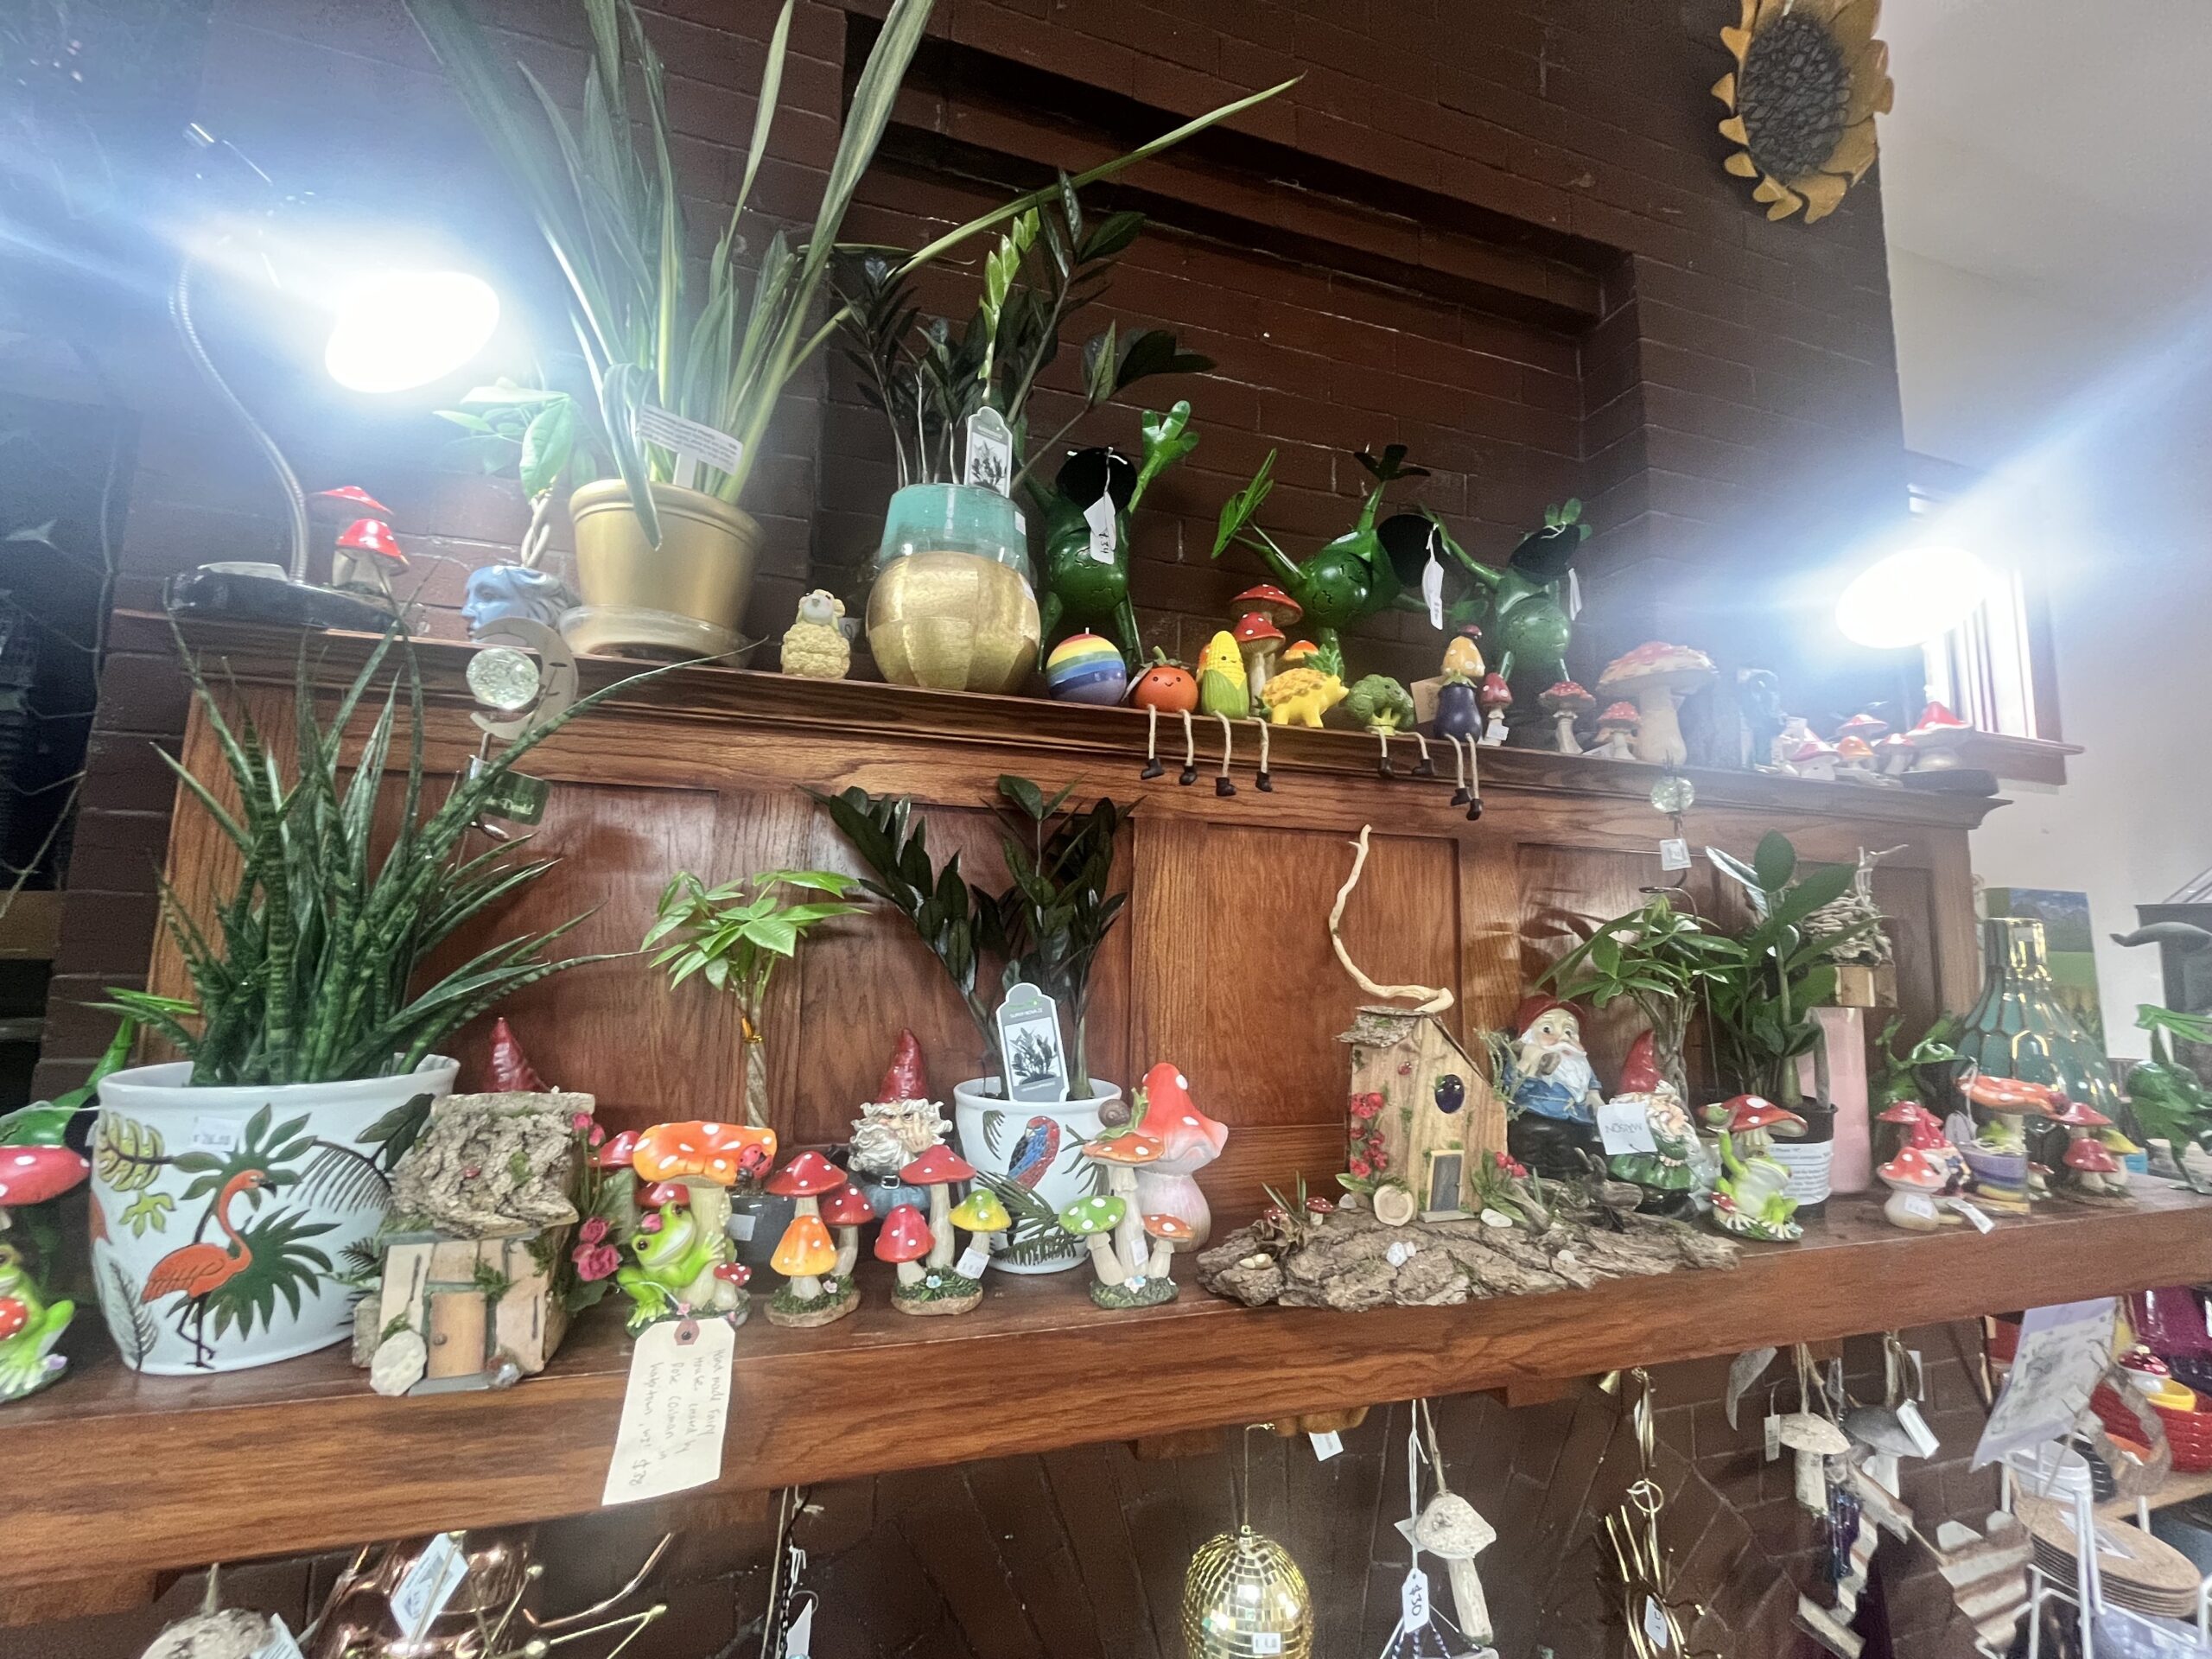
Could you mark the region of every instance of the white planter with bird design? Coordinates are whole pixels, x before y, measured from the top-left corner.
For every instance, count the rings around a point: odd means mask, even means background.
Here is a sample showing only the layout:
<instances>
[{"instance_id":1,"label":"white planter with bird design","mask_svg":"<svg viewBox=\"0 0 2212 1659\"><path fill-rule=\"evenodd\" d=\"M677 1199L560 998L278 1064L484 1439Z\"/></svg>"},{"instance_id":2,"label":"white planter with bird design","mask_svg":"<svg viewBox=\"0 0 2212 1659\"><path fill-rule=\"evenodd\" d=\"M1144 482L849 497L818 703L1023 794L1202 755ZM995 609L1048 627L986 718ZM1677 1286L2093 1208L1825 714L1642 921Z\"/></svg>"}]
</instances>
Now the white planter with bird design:
<instances>
[{"instance_id":1,"label":"white planter with bird design","mask_svg":"<svg viewBox=\"0 0 2212 1659\"><path fill-rule=\"evenodd\" d=\"M347 1282L373 1273L373 1241L389 1206L391 1171L434 1098L452 1092L458 1063L432 1055L410 1074L344 1082L264 1086L190 1086L188 1061L123 1070L103 1081L92 1147L91 1217L94 1271L102 1313L125 1364L149 1374L187 1376L245 1369L295 1357L350 1338L356 1293Z\"/></svg>"},{"instance_id":2,"label":"white planter with bird design","mask_svg":"<svg viewBox=\"0 0 2212 1659\"><path fill-rule=\"evenodd\" d=\"M1103 1167L1082 1157L1081 1147L1101 1134L1100 1109L1123 1098L1120 1085L1094 1077L1090 1101L1007 1101L1001 1079L993 1077L957 1084L954 1092L955 1129L959 1152L1004 1203L1014 1220L990 1265L997 1271L1033 1274L1062 1271L1081 1265L1088 1256L1084 1242L1058 1227L1058 1214L1077 1200L1107 1192Z\"/></svg>"}]
</instances>

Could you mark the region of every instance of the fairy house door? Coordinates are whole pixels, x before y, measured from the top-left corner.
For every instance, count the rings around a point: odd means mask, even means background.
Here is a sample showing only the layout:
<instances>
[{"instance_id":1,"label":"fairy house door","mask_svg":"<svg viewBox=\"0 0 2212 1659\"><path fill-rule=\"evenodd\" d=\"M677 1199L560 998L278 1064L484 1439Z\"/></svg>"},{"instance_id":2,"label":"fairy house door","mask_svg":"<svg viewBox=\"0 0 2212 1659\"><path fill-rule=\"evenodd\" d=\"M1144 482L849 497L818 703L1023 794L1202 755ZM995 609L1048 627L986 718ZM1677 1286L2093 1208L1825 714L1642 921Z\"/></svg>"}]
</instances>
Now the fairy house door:
<instances>
[{"instance_id":1,"label":"fairy house door","mask_svg":"<svg viewBox=\"0 0 2212 1659\"><path fill-rule=\"evenodd\" d=\"M1505 1146L1503 1111L1481 1071L1435 1015L1374 1005L1360 1008L1356 1026L1341 1038L1351 1049L1349 1186L1368 1192L1377 1217L1394 1222L1464 1215L1473 1210L1476 1167Z\"/></svg>"}]
</instances>

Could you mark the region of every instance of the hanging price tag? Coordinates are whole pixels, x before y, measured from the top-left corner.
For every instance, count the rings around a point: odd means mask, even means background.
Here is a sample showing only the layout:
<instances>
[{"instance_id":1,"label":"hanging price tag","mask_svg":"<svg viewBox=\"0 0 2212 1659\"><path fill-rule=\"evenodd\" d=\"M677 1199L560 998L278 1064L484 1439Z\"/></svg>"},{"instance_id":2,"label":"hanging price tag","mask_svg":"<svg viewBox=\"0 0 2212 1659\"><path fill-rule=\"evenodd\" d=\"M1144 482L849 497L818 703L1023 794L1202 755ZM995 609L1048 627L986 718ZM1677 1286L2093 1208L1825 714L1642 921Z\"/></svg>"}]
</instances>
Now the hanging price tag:
<instances>
[{"instance_id":1,"label":"hanging price tag","mask_svg":"<svg viewBox=\"0 0 2212 1659\"><path fill-rule=\"evenodd\" d=\"M963 1253L955 1265L955 1272L961 1276L972 1280L980 1278L988 1266L988 1251L980 1244L970 1244Z\"/></svg>"},{"instance_id":2,"label":"hanging price tag","mask_svg":"<svg viewBox=\"0 0 2212 1659\"><path fill-rule=\"evenodd\" d=\"M1325 1461L1340 1453L1343 1448L1340 1434L1334 1431L1308 1433L1317 1461Z\"/></svg>"},{"instance_id":3,"label":"hanging price tag","mask_svg":"<svg viewBox=\"0 0 2212 1659\"><path fill-rule=\"evenodd\" d=\"M303 1659L302 1654L296 1638L280 1615L268 1615L270 1633L261 1645L249 1659Z\"/></svg>"},{"instance_id":4,"label":"hanging price tag","mask_svg":"<svg viewBox=\"0 0 2212 1659\"><path fill-rule=\"evenodd\" d=\"M1088 556L1092 561L1104 564L1113 564L1117 549L1116 515L1110 493L1103 495L1084 509L1084 518L1090 530Z\"/></svg>"},{"instance_id":5,"label":"hanging price tag","mask_svg":"<svg viewBox=\"0 0 2212 1659\"><path fill-rule=\"evenodd\" d=\"M988 406L976 411L967 420L963 481L967 486L991 489L1003 495L1011 493L1013 442L1011 429L997 410Z\"/></svg>"},{"instance_id":6,"label":"hanging price tag","mask_svg":"<svg viewBox=\"0 0 2212 1659\"><path fill-rule=\"evenodd\" d=\"M1656 1598L1647 1596L1644 1602L1642 1624L1644 1636L1655 1651L1665 1651L1670 1645L1671 1633L1665 1611Z\"/></svg>"},{"instance_id":7,"label":"hanging price tag","mask_svg":"<svg viewBox=\"0 0 2212 1659\"><path fill-rule=\"evenodd\" d=\"M240 1125L237 1120L199 1116L194 1119L191 1132L191 1150L228 1155L236 1150L240 1141Z\"/></svg>"},{"instance_id":8,"label":"hanging price tag","mask_svg":"<svg viewBox=\"0 0 2212 1659\"><path fill-rule=\"evenodd\" d=\"M461 1547L461 1534L449 1532L440 1535L430 1542L389 1596L391 1611L404 1638L410 1642L421 1639L466 1577L467 1561Z\"/></svg>"},{"instance_id":9,"label":"hanging price tag","mask_svg":"<svg viewBox=\"0 0 2212 1659\"><path fill-rule=\"evenodd\" d=\"M639 442L651 443L671 451L677 460L677 483L696 488L701 462L727 473L735 470L742 460L743 444L717 429L651 404L641 404L635 412L633 431Z\"/></svg>"},{"instance_id":10,"label":"hanging price tag","mask_svg":"<svg viewBox=\"0 0 2212 1659\"><path fill-rule=\"evenodd\" d=\"M1261 1631L1251 1633L1248 1638L1251 1653L1260 1659L1268 1659L1274 1656L1280 1656L1284 1650L1284 1637L1281 1631Z\"/></svg>"},{"instance_id":11,"label":"hanging price tag","mask_svg":"<svg viewBox=\"0 0 2212 1659\"><path fill-rule=\"evenodd\" d=\"M1923 1459L1932 1457L1940 1446L1937 1438L1929 1428L1916 1403L1909 1400L1897 1407L1894 1414L1898 1423L1913 1443L1918 1455Z\"/></svg>"},{"instance_id":12,"label":"hanging price tag","mask_svg":"<svg viewBox=\"0 0 2212 1659\"><path fill-rule=\"evenodd\" d=\"M1955 1212L1965 1217L1980 1233L1987 1234L1994 1230L1994 1222L1985 1211L1962 1198L1953 1198L1948 1201Z\"/></svg>"},{"instance_id":13,"label":"hanging price tag","mask_svg":"<svg viewBox=\"0 0 2212 1659\"><path fill-rule=\"evenodd\" d=\"M1430 1618L1429 1586L1427 1573L1416 1567L1409 1572L1402 1587L1402 1613L1404 1627L1408 1631L1416 1630L1427 1624Z\"/></svg>"},{"instance_id":14,"label":"hanging price tag","mask_svg":"<svg viewBox=\"0 0 2212 1659\"><path fill-rule=\"evenodd\" d=\"M1662 839L1659 844L1661 870L1671 872L1688 869L1691 865L1691 856L1686 839L1680 837Z\"/></svg>"},{"instance_id":15,"label":"hanging price tag","mask_svg":"<svg viewBox=\"0 0 2212 1659\"><path fill-rule=\"evenodd\" d=\"M1605 1150L1608 1155L1654 1153L1656 1149L1643 1100L1633 1096L1601 1103L1596 1109L1597 1125Z\"/></svg>"},{"instance_id":16,"label":"hanging price tag","mask_svg":"<svg viewBox=\"0 0 2212 1659\"><path fill-rule=\"evenodd\" d=\"M1764 1454L1766 1461L1772 1461L1778 1458L1781 1449L1780 1428L1781 1421L1780 1416L1770 1412L1764 1421Z\"/></svg>"},{"instance_id":17,"label":"hanging price tag","mask_svg":"<svg viewBox=\"0 0 2212 1659\"><path fill-rule=\"evenodd\" d=\"M712 1319L702 1321L670 1320L647 1327L635 1344L618 1434L601 1502L610 1504L666 1495L709 1483L719 1478L731 1389L734 1332L726 1320Z\"/></svg>"},{"instance_id":18,"label":"hanging price tag","mask_svg":"<svg viewBox=\"0 0 2212 1659\"><path fill-rule=\"evenodd\" d=\"M1431 626L1441 631L1445 625L1445 613L1443 598L1444 572L1442 565L1433 549L1434 531L1432 526L1431 550L1421 579L1421 588Z\"/></svg>"}]
</instances>

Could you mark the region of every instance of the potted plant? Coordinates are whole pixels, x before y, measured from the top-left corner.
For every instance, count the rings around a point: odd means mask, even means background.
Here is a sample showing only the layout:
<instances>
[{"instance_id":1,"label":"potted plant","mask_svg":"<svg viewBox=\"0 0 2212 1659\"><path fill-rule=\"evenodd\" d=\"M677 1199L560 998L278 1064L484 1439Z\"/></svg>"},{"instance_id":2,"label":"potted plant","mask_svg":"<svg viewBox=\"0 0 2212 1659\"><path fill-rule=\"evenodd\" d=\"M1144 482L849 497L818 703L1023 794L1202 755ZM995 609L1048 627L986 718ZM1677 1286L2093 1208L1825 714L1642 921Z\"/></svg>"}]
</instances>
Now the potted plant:
<instances>
[{"instance_id":1,"label":"potted plant","mask_svg":"<svg viewBox=\"0 0 2212 1659\"><path fill-rule=\"evenodd\" d=\"M580 586L588 606L639 607L736 631L750 593L760 529L741 505L766 429L786 387L833 331L817 313L847 207L874 153L934 0L893 0L857 79L811 225L746 238L740 231L773 127L795 1L785 0L770 41L733 212L702 273L694 269L665 105L664 71L631 0L582 0L593 35L580 125L564 117L547 93L493 52L463 0L407 0L407 7L524 200L561 269L598 402L601 442L620 476L584 485L571 499ZM1050 198L1051 189L1032 193L949 232L906 262L911 269ZM1100 178L1257 100L1246 99L1082 177ZM624 643L620 629L601 633L601 643Z\"/></svg>"},{"instance_id":2,"label":"potted plant","mask_svg":"<svg viewBox=\"0 0 2212 1659\"><path fill-rule=\"evenodd\" d=\"M962 1083L954 1090L956 1129L962 1152L1014 1216L1014 1225L995 1264L1014 1272L1058 1272L1082 1261L1081 1245L1058 1229L1058 1213L1076 1199L1103 1192L1103 1177L1080 1152L1102 1129L1102 1110L1122 1100L1120 1085L1092 1076L1089 1067L1087 1014L1091 978L1099 951L1128 899L1109 888L1116 841L1134 810L1102 798L1081 813L1065 810L1073 785L1049 798L1031 780L1002 776L999 791L1021 833L1001 835L1012 885L996 894L969 886L956 855L937 867L909 798L875 798L855 788L834 796L810 791L873 873L864 885L906 917L944 968L976 1027L985 1055L1003 1071L995 995L983 968L994 957L1000 965L997 991L1017 983L1033 984L1054 999L1063 1023L1068 1089L1061 1100L1008 1102L997 1075Z\"/></svg>"},{"instance_id":3,"label":"potted plant","mask_svg":"<svg viewBox=\"0 0 2212 1659\"><path fill-rule=\"evenodd\" d=\"M861 884L844 874L816 870L774 870L709 887L696 874L680 872L660 894L657 918L644 937L643 948L662 945L652 963L668 970L671 988L696 975L739 1000L744 1056L743 1123L757 1130L771 1128L765 1040L765 997L778 963L792 957L804 934L823 922L858 912L861 906L847 900ZM762 1191L764 1170L741 1173L731 1196L731 1223L742 1261L755 1269L766 1266L794 1213L792 1199Z\"/></svg>"},{"instance_id":4,"label":"potted plant","mask_svg":"<svg viewBox=\"0 0 2212 1659\"><path fill-rule=\"evenodd\" d=\"M911 293L912 260L874 251L850 261L842 277L844 327L864 397L887 417L899 485L889 505L868 610L871 652L893 683L990 691L1008 691L1025 679L1040 644L1064 623L1116 625L1127 661L1138 660L1138 638L1127 591L1126 515L1134 506L1135 469L1114 454L1117 538L1108 558L1094 561L1084 509L1109 492L1108 450L1080 451L1047 484L1036 471L1086 414L1149 376L1209 371L1212 359L1180 350L1172 333L1143 329L1120 339L1112 326L1086 341L1076 410L1042 443L1031 443L1029 399L1058 353L1063 327L1096 299L1144 219L1132 211L1087 220L1075 182L1062 174L1053 199L1016 214L983 266L976 307L957 336L946 318L923 319ZM1016 492L1046 518L1051 591L1040 614ZM1144 480L1191 447L1186 405L1159 459L1147 464ZM989 410L1003 426L1005 448L972 441L970 423Z\"/></svg>"},{"instance_id":5,"label":"potted plant","mask_svg":"<svg viewBox=\"0 0 2212 1659\"><path fill-rule=\"evenodd\" d=\"M1737 955L1734 944L1709 931L1694 915L1675 910L1672 899L1662 891L1637 909L1598 925L1590 938L1548 969L1539 982L1560 998L1601 1010L1624 997L1634 1004L1651 1033L1659 1071L1683 1102L1690 1099L1684 1059L1685 1038L1692 1012L1702 1004L1709 982Z\"/></svg>"},{"instance_id":6,"label":"potted plant","mask_svg":"<svg viewBox=\"0 0 2212 1659\"><path fill-rule=\"evenodd\" d=\"M1707 849L1716 868L1742 888L1751 912L1749 924L1732 938L1734 949L1707 978L1723 1075L1743 1094L1762 1097L1801 1117L1807 1126L1801 1138L1766 1154L1789 1166L1801 1210L1816 1207L1827 1196L1834 1115L1827 1100L1803 1101L1797 1060L1817 1051L1821 1031L1811 1011L1833 998L1837 975L1835 952L1879 924L1871 918L1821 933L1806 926L1809 918L1848 890L1857 872L1849 865L1823 867L1800 876L1795 848L1784 834L1770 830L1748 864L1717 849ZM1816 1055L1816 1077L1826 1069Z\"/></svg>"},{"instance_id":7,"label":"potted plant","mask_svg":"<svg viewBox=\"0 0 2212 1659\"><path fill-rule=\"evenodd\" d=\"M398 671L385 672L395 639L387 634L340 695L327 723L301 658L292 753L281 760L248 716L227 717L187 651L184 663L226 776L204 780L170 758L184 791L221 827L239 860L226 892L200 915L170 899L164 918L194 992L191 1000L115 989L109 1006L165 1039L184 1058L118 1071L105 1079L92 1143L93 1262L104 1313L127 1365L159 1375L231 1370L283 1360L346 1338L353 1300L341 1275L373 1270L372 1243L388 1206L391 1173L435 1098L452 1090L457 1064L436 1051L454 1032L497 1002L563 969L604 957L550 958L547 952L582 918L493 944L418 988L421 970L460 928L543 874L552 861L522 856L524 837L470 852L467 833L524 754L578 715L635 683L623 680L582 698L438 791L426 772L420 671L404 643ZM379 822L378 803L396 799L397 822Z\"/></svg>"}]
</instances>

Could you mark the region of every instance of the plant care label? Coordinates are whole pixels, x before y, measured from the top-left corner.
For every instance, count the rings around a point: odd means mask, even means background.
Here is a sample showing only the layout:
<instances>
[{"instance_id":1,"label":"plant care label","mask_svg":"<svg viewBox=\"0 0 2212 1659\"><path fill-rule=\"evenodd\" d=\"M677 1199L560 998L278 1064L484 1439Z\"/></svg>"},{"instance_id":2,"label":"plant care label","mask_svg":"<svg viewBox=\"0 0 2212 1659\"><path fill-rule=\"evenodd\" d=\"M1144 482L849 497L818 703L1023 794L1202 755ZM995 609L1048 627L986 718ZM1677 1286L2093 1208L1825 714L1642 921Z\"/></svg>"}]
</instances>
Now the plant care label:
<instances>
[{"instance_id":1,"label":"plant care label","mask_svg":"<svg viewBox=\"0 0 2212 1659\"><path fill-rule=\"evenodd\" d=\"M1662 839L1658 844L1661 870L1668 872L1688 870L1692 861L1687 839L1679 836Z\"/></svg>"},{"instance_id":2,"label":"plant care label","mask_svg":"<svg viewBox=\"0 0 2212 1659\"><path fill-rule=\"evenodd\" d=\"M1642 1623L1644 1637L1655 1652L1668 1650L1671 1641L1671 1632L1665 1610L1656 1598L1647 1595L1644 1599Z\"/></svg>"},{"instance_id":3,"label":"plant care label","mask_svg":"<svg viewBox=\"0 0 2212 1659\"><path fill-rule=\"evenodd\" d=\"M1910 1399L1902 1402L1895 1408L1894 1414L1897 1422L1916 1448L1916 1455L1924 1459L1932 1457L1939 1447L1939 1441L1926 1422L1917 1405Z\"/></svg>"},{"instance_id":4,"label":"plant care label","mask_svg":"<svg viewBox=\"0 0 2212 1659\"><path fill-rule=\"evenodd\" d=\"M1334 1430L1308 1433L1317 1461L1325 1461L1341 1453L1343 1447L1340 1434Z\"/></svg>"},{"instance_id":5,"label":"plant care label","mask_svg":"<svg viewBox=\"0 0 2212 1659\"><path fill-rule=\"evenodd\" d=\"M986 406L969 416L966 423L963 483L969 486L989 489L1003 495L1010 494L1012 482L1013 435L1005 418L995 410Z\"/></svg>"},{"instance_id":6,"label":"plant care label","mask_svg":"<svg viewBox=\"0 0 2212 1659\"><path fill-rule=\"evenodd\" d=\"M1596 1110L1597 1125L1605 1150L1609 1156L1632 1154L1651 1154L1656 1151L1643 1098L1632 1096L1600 1103Z\"/></svg>"},{"instance_id":7,"label":"plant care label","mask_svg":"<svg viewBox=\"0 0 2212 1659\"><path fill-rule=\"evenodd\" d=\"M1993 1407L1975 1449L1971 1466L1978 1469L2018 1451L2027 1451L2068 1434L2102 1377L2109 1360L2116 1317L2116 1300L2108 1297L2027 1310L2023 1319L2017 1350L2003 1390Z\"/></svg>"},{"instance_id":8,"label":"plant care label","mask_svg":"<svg viewBox=\"0 0 2212 1659\"><path fill-rule=\"evenodd\" d=\"M280 1615L271 1614L268 1616L269 1634L262 1644L248 1659L303 1659L302 1649Z\"/></svg>"},{"instance_id":9,"label":"plant care label","mask_svg":"<svg viewBox=\"0 0 2212 1659\"><path fill-rule=\"evenodd\" d=\"M1765 1154L1789 1172L1783 1195L1802 1206L1824 1202L1831 1194L1830 1177L1834 1143L1827 1141L1799 1145L1777 1141L1770 1146Z\"/></svg>"},{"instance_id":10,"label":"plant care label","mask_svg":"<svg viewBox=\"0 0 2212 1659\"><path fill-rule=\"evenodd\" d=\"M716 429L683 417L649 403L638 407L633 416L633 430L638 440L671 450L678 461L677 481L685 487L697 488L697 469L702 463L727 473L735 471L742 460L743 444Z\"/></svg>"},{"instance_id":11,"label":"plant care label","mask_svg":"<svg viewBox=\"0 0 2212 1659\"><path fill-rule=\"evenodd\" d=\"M972 1280L980 1278L987 1269L989 1259L987 1249L980 1244L970 1244L963 1253L955 1266L955 1272L961 1276Z\"/></svg>"},{"instance_id":12,"label":"plant care label","mask_svg":"<svg viewBox=\"0 0 2212 1659\"><path fill-rule=\"evenodd\" d=\"M731 1391L734 1332L726 1319L671 1320L648 1326L636 1342L615 1446L601 1499L605 1505L658 1497L710 1483L719 1478Z\"/></svg>"},{"instance_id":13,"label":"plant care label","mask_svg":"<svg viewBox=\"0 0 2212 1659\"><path fill-rule=\"evenodd\" d=\"M391 1610L402 1637L410 1642L421 1640L467 1576L467 1564L459 1533L449 1532L438 1535L429 1543L389 1596Z\"/></svg>"},{"instance_id":14,"label":"plant care label","mask_svg":"<svg viewBox=\"0 0 2212 1659\"><path fill-rule=\"evenodd\" d=\"M192 1124L190 1150L227 1155L238 1149L241 1136L241 1125L237 1119L216 1117L201 1115L194 1117Z\"/></svg>"},{"instance_id":15,"label":"plant care label","mask_svg":"<svg viewBox=\"0 0 2212 1659\"><path fill-rule=\"evenodd\" d=\"M1067 1077L1055 1001L1036 985L1017 981L1009 989L996 1014L1007 1095L1014 1102L1058 1103L1066 1097Z\"/></svg>"},{"instance_id":16,"label":"plant care label","mask_svg":"<svg viewBox=\"0 0 2212 1659\"><path fill-rule=\"evenodd\" d=\"M1084 509L1084 516L1090 531L1088 555L1092 561L1103 564L1114 563L1117 548L1116 515L1110 491L1102 495Z\"/></svg>"},{"instance_id":17,"label":"plant care label","mask_svg":"<svg viewBox=\"0 0 2212 1659\"><path fill-rule=\"evenodd\" d=\"M1404 1629L1408 1631L1417 1630L1428 1624L1430 1618L1430 1600L1428 1579L1425 1572L1416 1567L1408 1573L1402 1586L1402 1614Z\"/></svg>"}]
</instances>

